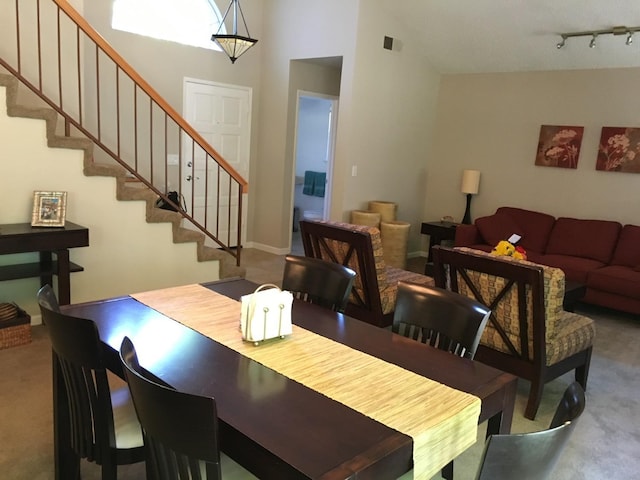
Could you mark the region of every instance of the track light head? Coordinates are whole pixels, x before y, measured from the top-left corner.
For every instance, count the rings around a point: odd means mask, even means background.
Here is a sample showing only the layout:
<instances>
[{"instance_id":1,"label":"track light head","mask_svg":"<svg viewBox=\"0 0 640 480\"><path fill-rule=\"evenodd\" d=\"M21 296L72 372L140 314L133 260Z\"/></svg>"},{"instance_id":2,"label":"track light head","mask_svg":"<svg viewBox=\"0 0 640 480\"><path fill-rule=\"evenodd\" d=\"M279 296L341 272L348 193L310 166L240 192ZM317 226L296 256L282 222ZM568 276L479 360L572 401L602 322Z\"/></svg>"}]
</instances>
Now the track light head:
<instances>
[{"instance_id":1,"label":"track light head","mask_svg":"<svg viewBox=\"0 0 640 480\"><path fill-rule=\"evenodd\" d=\"M603 35L608 35L621 36L626 35L626 45L628 46L633 43L633 36L636 32L640 32L640 26L629 27L623 26L617 26L610 29L594 30L560 33L561 39L556 45L557 50L563 48L569 38L580 37L591 37L589 44L589 48L595 48L598 36Z\"/></svg>"}]
</instances>

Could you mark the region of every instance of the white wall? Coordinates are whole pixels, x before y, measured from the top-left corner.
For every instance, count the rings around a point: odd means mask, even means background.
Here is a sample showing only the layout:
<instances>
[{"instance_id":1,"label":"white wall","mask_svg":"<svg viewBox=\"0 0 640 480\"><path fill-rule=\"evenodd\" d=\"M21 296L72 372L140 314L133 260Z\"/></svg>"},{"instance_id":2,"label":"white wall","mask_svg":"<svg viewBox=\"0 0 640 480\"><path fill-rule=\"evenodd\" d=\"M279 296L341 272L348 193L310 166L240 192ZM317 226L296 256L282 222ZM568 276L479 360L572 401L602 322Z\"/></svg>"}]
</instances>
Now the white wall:
<instances>
[{"instance_id":1,"label":"white wall","mask_svg":"<svg viewBox=\"0 0 640 480\"><path fill-rule=\"evenodd\" d=\"M465 199L460 190L461 171L467 167L482 171L479 194L472 201L472 218L493 213L497 207L506 205L538 210L557 216L618 220L623 223L640 224L640 174L595 171L595 164L602 126L640 127L636 93L640 79L640 68L577 71L459 75L443 76L438 104L436 128L428 165L426 219L437 219L444 215L451 215L460 220L464 212ZM534 166L540 126L544 125L584 125L584 136L577 170Z\"/></svg>"},{"instance_id":2,"label":"white wall","mask_svg":"<svg viewBox=\"0 0 640 480\"><path fill-rule=\"evenodd\" d=\"M435 109L439 86L439 77L423 54L419 44L394 17L393 13L382 8L375 2L360 2L356 62L352 83L350 112L339 133L342 144L341 159L345 181L342 203L334 203L333 214L347 220L351 210L361 210L366 208L370 200L392 201L398 204L397 219L412 223L409 240L409 252L415 251L421 243L419 231L425 202L425 177L427 169L427 153L431 140L431 133L435 119ZM393 51L383 49L384 35L394 38ZM350 177L352 165L357 165L358 177Z\"/></svg>"},{"instance_id":3,"label":"white wall","mask_svg":"<svg viewBox=\"0 0 640 480\"><path fill-rule=\"evenodd\" d=\"M225 53L150 38L111 29L111 10L112 0L84 1L84 15L87 20L158 93L179 113L183 114L183 79L187 77L228 84L246 86L252 88L251 165L257 164L259 155L256 145L259 129L258 122L261 96L260 69L263 46L262 24L260 20L265 2L261 0L242 3L242 7L251 35L260 41L232 65ZM252 184L256 178L252 171L249 180L248 204L242 207L248 209L247 235L250 240L253 236L252 231L253 205L256 201ZM229 4L227 0L215 0L219 8L223 14Z\"/></svg>"},{"instance_id":4,"label":"white wall","mask_svg":"<svg viewBox=\"0 0 640 480\"><path fill-rule=\"evenodd\" d=\"M84 177L83 172L83 153L79 151L46 147L45 121L6 116L6 88L0 87L0 177L2 181L2 201L0 205L0 224L30 223L33 203L33 191L67 191L67 220L89 228L89 247L70 249L70 260L85 267L85 272L71 273L71 301L76 303L175 285L215 280L219 278L218 261L197 262L196 243L173 244L170 223L147 224L145 220L145 203L141 201L117 201L115 194L115 179L110 177ZM34 316L38 316L39 312L35 298L40 283L38 278L0 282L0 302L15 302ZM37 261L38 254L0 255L0 264L13 264Z\"/></svg>"},{"instance_id":5,"label":"white wall","mask_svg":"<svg viewBox=\"0 0 640 480\"><path fill-rule=\"evenodd\" d=\"M256 207L255 236L260 242L278 246L286 245L289 237L285 220L290 213L290 189L287 184L290 166L282 164L282 158L288 158L284 139L287 134L287 91L286 74L290 59L343 56L336 152L332 182L333 190L330 217L334 219L348 219L351 210L364 208L370 200L396 201L399 205L398 219L413 223L410 248L415 249L419 241L419 225L424 205L424 175L431 128L433 124L438 83L438 76L423 57L418 44L404 34L403 26L397 23L391 14L374 1L352 1L271 0L265 9L262 77L263 99L261 106L259 155L259 184L254 186L261 201ZM398 50L390 51L382 49L384 35L395 37ZM358 166L358 177L350 177L353 164Z\"/></svg>"}]
</instances>

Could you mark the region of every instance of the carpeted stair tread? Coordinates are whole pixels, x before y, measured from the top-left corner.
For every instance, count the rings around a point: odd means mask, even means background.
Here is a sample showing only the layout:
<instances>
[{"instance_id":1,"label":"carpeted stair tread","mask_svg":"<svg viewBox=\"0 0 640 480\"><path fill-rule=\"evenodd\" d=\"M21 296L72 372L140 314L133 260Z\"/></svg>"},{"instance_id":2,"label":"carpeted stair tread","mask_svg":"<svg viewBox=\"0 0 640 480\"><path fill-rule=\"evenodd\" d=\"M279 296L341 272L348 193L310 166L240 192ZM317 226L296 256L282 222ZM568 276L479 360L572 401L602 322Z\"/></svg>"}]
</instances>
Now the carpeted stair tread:
<instances>
[{"instance_id":1,"label":"carpeted stair tread","mask_svg":"<svg viewBox=\"0 0 640 480\"><path fill-rule=\"evenodd\" d=\"M206 236L201 232L182 227L179 227L173 230L173 239L174 243L199 242L204 242Z\"/></svg>"},{"instance_id":2,"label":"carpeted stair tread","mask_svg":"<svg viewBox=\"0 0 640 480\"><path fill-rule=\"evenodd\" d=\"M90 139L82 137L58 135L55 131L59 116L57 112L51 108L33 107L22 106L17 103L19 82L14 76L0 73L0 86L5 87L7 112L9 116L45 120L47 145L52 148L78 149L84 151L83 172L85 176L101 176L114 177L116 181L116 199L124 201L146 201L146 221L150 223L157 223L168 222L172 224L173 238L174 243L197 242L197 261L218 261L219 267L219 278L238 277L245 277L246 268L236 266L236 259L223 250L204 246L205 238L204 233L184 228L181 225L183 218L180 213L156 208L155 205L158 195L145 185L130 174L125 167L117 164L95 163L93 156L94 143Z\"/></svg>"}]
</instances>

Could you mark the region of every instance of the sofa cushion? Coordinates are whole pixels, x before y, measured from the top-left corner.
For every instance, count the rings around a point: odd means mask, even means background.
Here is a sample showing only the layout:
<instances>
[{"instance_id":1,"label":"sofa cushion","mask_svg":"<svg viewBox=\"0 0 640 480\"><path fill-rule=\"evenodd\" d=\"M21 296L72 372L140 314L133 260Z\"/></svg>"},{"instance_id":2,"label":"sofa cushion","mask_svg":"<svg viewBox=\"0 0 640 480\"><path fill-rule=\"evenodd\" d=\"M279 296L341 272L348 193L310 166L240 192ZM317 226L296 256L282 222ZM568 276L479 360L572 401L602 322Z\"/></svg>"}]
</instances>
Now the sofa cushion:
<instances>
[{"instance_id":1,"label":"sofa cushion","mask_svg":"<svg viewBox=\"0 0 640 480\"><path fill-rule=\"evenodd\" d=\"M563 270L567 279L586 284L589 272L593 270L597 269L606 265L605 263L599 261L586 258L567 255L555 255L547 254L538 259L539 262L553 267L559 268Z\"/></svg>"},{"instance_id":2,"label":"sofa cushion","mask_svg":"<svg viewBox=\"0 0 640 480\"><path fill-rule=\"evenodd\" d=\"M611 264L614 265L620 265L632 267L636 270L640 270L640 226L630 225L625 225L621 230Z\"/></svg>"},{"instance_id":3,"label":"sofa cushion","mask_svg":"<svg viewBox=\"0 0 640 480\"><path fill-rule=\"evenodd\" d=\"M517 243L528 251L531 250L537 252L544 252L551 232L556 219L552 216L544 213L513 207L501 207L496 210L496 214L505 214L512 218L518 226L522 232L522 239Z\"/></svg>"},{"instance_id":4,"label":"sofa cushion","mask_svg":"<svg viewBox=\"0 0 640 480\"><path fill-rule=\"evenodd\" d=\"M513 233L523 236L523 232L512 217L505 214L500 214L496 213L496 214L476 219L475 223L482 237L488 245L493 247L503 240L508 240Z\"/></svg>"},{"instance_id":5,"label":"sofa cushion","mask_svg":"<svg viewBox=\"0 0 640 480\"><path fill-rule=\"evenodd\" d=\"M614 265L597 269L591 272L588 277L587 284L589 288L624 296L636 298L640 298L640 272L628 267L618 265Z\"/></svg>"},{"instance_id":6,"label":"sofa cushion","mask_svg":"<svg viewBox=\"0 0 640 480\"><path fill-rule=\"evenodd\" d=\"M599 220L587 220L562 217L557 219L551 232L545 254L565 255L588 258L605 263L609 262L612 257L622 225L618 222Z\"/></svg>"}]
</instances>

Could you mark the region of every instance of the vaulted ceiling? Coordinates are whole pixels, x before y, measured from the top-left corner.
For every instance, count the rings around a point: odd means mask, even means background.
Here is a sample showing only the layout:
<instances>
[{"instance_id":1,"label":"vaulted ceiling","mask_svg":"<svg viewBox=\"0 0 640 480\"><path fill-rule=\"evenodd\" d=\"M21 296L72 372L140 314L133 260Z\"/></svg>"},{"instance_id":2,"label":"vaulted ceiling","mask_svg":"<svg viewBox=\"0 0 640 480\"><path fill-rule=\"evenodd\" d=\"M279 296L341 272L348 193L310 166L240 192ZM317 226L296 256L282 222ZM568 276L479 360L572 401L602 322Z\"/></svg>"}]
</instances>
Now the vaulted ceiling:
<instances>
[{"instance_id":1,"label":"vaulted ceiling","mask_svg":"<svg viewBox=\"0 0 640 480\"><path fill-rule=\"evenodd\" d=\"M589 48L590 37L570 38L562 49L555 47L561 38L559 33L611 29L617 26L640 27L640 1L636 0L383 0L391 15L396 15L407 27L407 35L418 38L423 45L426 56L439 73L465 73L531 71L630 67L640 67L640 31L635 37L635 41L630 45L625 45L626 35L605 35L598 37L595 48Z\"/></svg>"}]
</instances>

